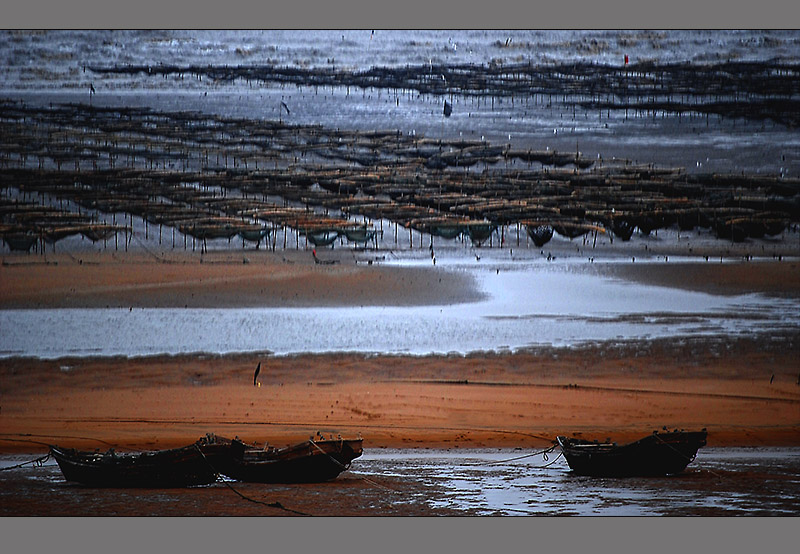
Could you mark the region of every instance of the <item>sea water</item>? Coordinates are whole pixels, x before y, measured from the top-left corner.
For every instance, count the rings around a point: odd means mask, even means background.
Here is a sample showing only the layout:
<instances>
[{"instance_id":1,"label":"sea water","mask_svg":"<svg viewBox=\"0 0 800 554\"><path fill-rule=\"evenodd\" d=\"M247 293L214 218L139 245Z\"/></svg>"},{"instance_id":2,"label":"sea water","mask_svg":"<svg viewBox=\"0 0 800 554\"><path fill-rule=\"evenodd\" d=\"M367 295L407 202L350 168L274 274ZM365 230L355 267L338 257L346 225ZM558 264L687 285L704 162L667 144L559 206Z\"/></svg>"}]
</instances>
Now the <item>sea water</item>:
<instances>
[{"instance_id":1,"label":"sea water","mask_svg":"<svg viewBox=\"0 0 800 554\"><path fill-rule=\"evenodd\" d=\"M418 355L488 351L504 352L543 346L573 347L587 342L644 340L668 337L745 336L797 329L800 324L800 299L771 298L756 294L723 296L634 283L541 264L503 265L463 265L454 261L449 271L464 271L474 279L485 299L453 305L271 308L183 308L20 309L0 311L0 357L25 356L48 358L71 356L140 356L195 353L271 352L277 355L342 352L406 354Z\"/></svg>"},{"instance_id":2,"label":"sea water","mask_svg":"<svg viewBox=\"0 0 800 554\"><path fill-rule=\"evenodd\" d=\"M794 61L800 57L800 33L790 30L546 31L459 30L199 31L113 31L76 30L70 31L0 31L0 96L39 106L69 102L91 103L96 106L146 107L172 111L195 111L227 117L284 121L288 124L319 125L335 129L391 129L406 135L484 140L517 148L582 152L585 157L611 160L615 158L684 168L691 172L746 172L796 177L800 172L800 136L793 130L770 120L710 117L696 113L626 114L624 110L600 112L561 102L560 98L522 96L491 99L451 93L447 98L453 107L452 117L442 118L442 97L409 90L369 89L283 85L243 80L221 81L184 74L162 76L94 73L91 67L135 66L261 66L358 71L374 68L448 64L555 64L575 62L622 66L626 54L632 64L641 62L709 64L730 61ZM282 101L292 113L282 111Z\"/></svg>"}]
</instances>

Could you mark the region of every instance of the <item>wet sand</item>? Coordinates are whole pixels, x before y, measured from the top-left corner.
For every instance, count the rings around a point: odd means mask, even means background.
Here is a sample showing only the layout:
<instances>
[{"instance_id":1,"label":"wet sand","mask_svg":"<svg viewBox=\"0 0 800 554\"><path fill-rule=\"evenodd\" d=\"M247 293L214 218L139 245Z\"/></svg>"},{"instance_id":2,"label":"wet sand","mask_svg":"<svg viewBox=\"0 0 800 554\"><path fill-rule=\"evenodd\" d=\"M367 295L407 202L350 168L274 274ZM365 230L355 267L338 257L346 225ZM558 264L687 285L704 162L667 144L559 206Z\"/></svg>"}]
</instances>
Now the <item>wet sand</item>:
<instances>
[{"instance_id":1,"label":"wet sand","mask_svg":"<svg viewBox=\"0 0 800 554\"><path fill-rule=\"evenodd\" d=\"M366 448L397 447L473 448L478 447L533 447L548 444L558 433L624 441L661 428L708 428L710 446L800 446L800 331L789 329L782 336L741 338L728 337L634 341L617 345L600 344L570 349L546 348L528 352L475 354L467 356L415 356L332 354L279 357L263 354L164 356L142 358L0 359L0 452L36 452L46 443L92 448L157 449L189 443L209 432L279 445L301 440L316 433L364 436ZM77 262L68 255L46 264L34 256L6 257L0 272L3 284L2 308L29 307L181 306L419 304L470 300L480 294L466 275L435 268L384 267L363 264L316 266L306 252L246 255L256 261L241 263L242 253L225 252L209 255L200 263L176 254L168 264L140 254L92 254ZM725 293L757 292L800 295L796 261L726 264L593 264L592 269L634 280ZM260 386L253 386L253 370L261 361Z\"/></svg>"},{"instance_id":2,"label":"wet sand","mask_svg":"<svg viewBox=\"0 0 800 554\"><path fill-rule=\"evenodd\" d=\"M94 252L40 256L6 256L0 268L3 292L0 296L0 309L27 308L176 307L208 308L223 307L282 307L376 305L404 306L457 303L480 298L467 277L449 272L435 272L417 268L388 268L362 260L359 265L349 253L321 252L319 258L336 264L315 264L310 251L215 251L202 256L190 253L172 252L156 257L140 250L128 253Z\"/></svg>"},{"instance_id":3,"label":"wet sand","mask_svg":"<svg viewBox=\"0 0 800 554\"><path fill-rule=\"evenodd\" d=\"M140 307L165 308L387 306L445 305L480 300L482 294L468 275L439 265L387 265L396 255L388 250L360 251L345 248L320 250L318 258L326 263L315 263L310 250L217 250L202 254L169 249L156 254L140 249L124 252L103 250L40 254L4 254L0 263L0 309ZM547 246L559 262L571 259L584 261L569 268L641 283L724 295L754 293L800 297L800 251L792 235L774 246L770 258L747 258L752 247L717 241L705 245L706 260L684 244L649 244L646 263L642 243L615 244L581 248L581 239ZM538 250L522 241L522 248L489 249L497 262L533 261L539 256ZM469 258L470 254L455 248L455 254ZM620 262L637 257L640 261Z\"/></svg>"},{"instance_id":4,"label":"wet sand","mask_svg":"<svg viewBox=\"0 0 800 554\"><path fill-rule=\"evenodd\" d=\"M750 293L761 293L772 296L796 297L800 288L800 262L796 261L780 262L761 261L737 263L699 262L693 263L685 262L653 264L620 264L608 265L601 271L626 279L651 285L670 287L709 293L717 295L734 295Z\"/></svg>"}]
</instances>

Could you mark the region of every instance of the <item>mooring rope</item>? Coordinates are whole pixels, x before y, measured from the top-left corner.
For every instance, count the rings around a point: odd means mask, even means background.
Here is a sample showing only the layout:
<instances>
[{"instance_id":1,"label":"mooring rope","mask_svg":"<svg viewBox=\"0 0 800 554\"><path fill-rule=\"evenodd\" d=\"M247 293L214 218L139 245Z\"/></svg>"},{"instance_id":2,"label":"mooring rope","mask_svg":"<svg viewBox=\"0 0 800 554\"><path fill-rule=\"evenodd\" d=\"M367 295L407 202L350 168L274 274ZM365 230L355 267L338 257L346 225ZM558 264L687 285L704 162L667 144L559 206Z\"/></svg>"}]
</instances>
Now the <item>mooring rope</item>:
<instances>
[{"instance_id":1,"label":"mooring rope","mask_svg":"<svg viewBox=\"0 0 800 554\"><path fill-rule=\"evenodd\" d=\"M44 456L15 465L3 468L0 468L0 471L3 471L20 468L29 464L36 464L37 467L41 467L50 457L50 452Z\"/></svg>"},{"instance_id":2,"label":"mooring rope","mask_svg":"<svg viewBox=\"0 0 800 554\"><path fill-rule=\"evenodd\" d=\"M254 503L263 505L268 507L280 509L297 515L307 516L311 516L311 514L306 513L291 509L284 506L278 501L270 503L251 498L245 495L236 489L226 481L222 480L221 482L227 486L232 491L240 497L246 500ZM210 468L218 475L220 474L210 462L197 444L194 444L195 447L201 455Z\"/></svg>"},{"instance_id":3,"label":"mooring rope","mask_svg":"<svg viewBox=\"0 0 800 554\"><path fill-rule=\"evenodd\" d=\"M549 467L549 466L554 464L557 460L563 456L563 450L559 452L559 455L550 462L542 466L535 466L536 469L541 469Z\"/></svg>"},{"instance_id":4,"label":"mooring rope","mask_svg":"<svg viewBox=\"0 0 800 554\"><path fill-rule=\"evenodd\" d=\"M348 470L350 466L346 466L333 457L318 446L312 438L309 442L323 454L325 455L344 470ZM399 492L398 490L382 484L361 475L353 474L357 477L369 483L378 487L393 491L394 492Z\"/></svg>"},{"instance_id":5,"label":"mooring rope","mask_svg":"<svg viewBox=\"0 0 800 554\"><path fill-rule=\"evenodd\" d=\"M295 510L284 506L278 501L270 503L254 499L247 496L242 493L236 489L226 481L222 480L221 482L224 484L232 491L242 498L248 501L259 504L269 507L276 508L298 515L306 516L310 516L313 514L310 514Z\"/></svg>"},{"instance_id":6,"label":"mooring rope","mask_svg":"<svg viewBox=\"0 0 800 554\"><path fill-rule=\"evenodd\" d=\"M661 442L673 450L681 456L685 458L691 463L692 461L696 461L696 455L691 457L690 457L676 449L675 447L665 441L656 433L654 433L655 437ZM696 462L700 469L707 471L713 475L715 475L718 479L722 479L721 475L703 466L700 462Z\"/></svg>"},{"instance_id":7,"label":"mooring rope","mask_svg":"<svg viewBox=\"0 0 800 554\"><path fill-rule=\"evenodd\" d=\"M535 456L541 455L546 462L549 459L547 454L552 453L558 446L554 445L547 449L529 454L519 456L501 460L487 462L465 463L461 465L474 466L492 465L506 463ZM551 462L543 466L538 466L543 468L553 464L563 453L563 452Z\"/></svg>"},{"instance_id":8,"label":"mooring rope","mask_svg":"<svg viewBox=\"0 0 800 554\"><path fill-rule=\"evenodd\" d=\"M40 441L33 440L29 439L16 439L10 438L0 437L0 440L4 441L15 442L23 442L46 446L49 448L50 444Z\"/></svg>"}]
</instances>

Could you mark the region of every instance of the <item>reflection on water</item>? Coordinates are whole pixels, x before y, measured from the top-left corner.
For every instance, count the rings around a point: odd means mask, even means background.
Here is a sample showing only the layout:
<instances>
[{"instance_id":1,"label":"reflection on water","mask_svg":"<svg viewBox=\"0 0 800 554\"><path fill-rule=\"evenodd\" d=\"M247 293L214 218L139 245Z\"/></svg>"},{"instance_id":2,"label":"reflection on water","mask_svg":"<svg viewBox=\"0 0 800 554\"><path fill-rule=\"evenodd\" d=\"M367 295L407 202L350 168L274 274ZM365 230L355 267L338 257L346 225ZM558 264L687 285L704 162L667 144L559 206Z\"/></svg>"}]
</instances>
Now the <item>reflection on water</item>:
<instances>
[{"instance_id":1,"label":"reflection on water","mask_svg":"<svg viewBox=\"0 0 800 554\"><path fill-rule=\"evenodd\" d=\"M578 515L625 516L674 515L732 516L737 515L800 516L800 448L703 448L682 475L656 478L593 478L573 475L556 450L547 462L539 455L518 459L529 452L518 450L367 450L341 477L328 483L295 485L232 484L236 489L249 498L272 502L278 499L284 506L315 515L511 515ZM280 515L274 510L242 499L221 482L208 486L182 489L98 489L65 482L54 460L41 467L27 466L0 472L0 516L17 515ZM10 467L34 456L0 456L0 469Z\"/></svg>"},{"instance_id":2,"label":"reflection on water","mask_svg":"<svg viewBox=\"0 0 800 554\"><path fill-rule=\"evenodd\" d=\"M755 334L797 328L800 324L799 300L767 298L754 294L730 297L628 283L572 271L554 270L533 264L509 269L488 265L451 267L451 271L466 271L473 275L488 299L478 302L445 306L391 307L188 309L57 309L0 311L0 357L23 356L54 358L65 356L132 356L202 352L215 353L271 351L278 355L306 352L346 352L430 354L517 350L537 346L573 346L584 342L628 340L686 336Z\"/></svg>"},{"instance_id":3,"label":"reflection on water","mask_svg":"<svg viewBox=\"0 0 800 554\"><path fill-rule=\"evenodd\" d=\"M375 479L390 476L406 479L420 479L439 494L432 494L428 500L433 506L469 512L478 515L618 515L631 516L656 515L800 515L800 449L753 449L707 448L700 451L696 460L680 475L658 478L594 478L573 475L563 458L553 453L549 462L538 456L503 462L520 451L430 451L420 452L398 451L366 452L352 472Z\"/></svg>"}]
</instances>

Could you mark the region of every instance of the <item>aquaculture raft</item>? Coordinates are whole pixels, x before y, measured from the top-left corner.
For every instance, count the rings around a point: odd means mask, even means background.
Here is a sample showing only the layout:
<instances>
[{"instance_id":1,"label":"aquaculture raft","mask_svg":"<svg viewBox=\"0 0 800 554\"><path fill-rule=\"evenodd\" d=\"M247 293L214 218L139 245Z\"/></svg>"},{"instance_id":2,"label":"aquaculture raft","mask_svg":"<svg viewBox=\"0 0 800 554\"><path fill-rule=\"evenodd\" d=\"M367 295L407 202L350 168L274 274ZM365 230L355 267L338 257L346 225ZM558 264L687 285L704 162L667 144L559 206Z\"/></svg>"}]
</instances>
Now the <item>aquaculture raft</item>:
<instances>
[{"instance_id":1,"label":"aquaculture raft","mask_svg":"<svg viewBox=\"0 0 800 554\"><path fill-rule=\"evenodd\" d=\"M38 108L8 101L0 101L0 232L9 250L54 249L57 241L76 235L118 247L120 233L126 249L135 232L134 219L140 217L146 241L156 226L160 245L164 226L172 229L172 248L181 237L184 248L240 237L243 249L248 242L276 249L280 234L283 247L332 247L345 239L359 247L380 248L387 220L393 224L395 249L400 227L408 230L408 243L414 248L414 231L429 236L416 238L419 248L435 240L469 240L474 244L506 244L515 225L517 247L526 235L540 248L556 234L572 239L589 234L629 241L636 229L644 236L668 227L711 229L718 238L735 242L778 235L800 219L800 179L765 175L689 174L681 169L632 164L629 160L586 159L579 151L523 150L476 140L435 140L393 131L358 131L219 117L210 114L68 104Z\"/></svg>"}]
</instances>

